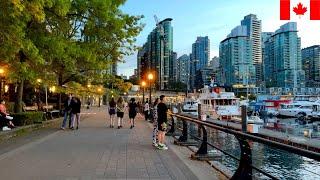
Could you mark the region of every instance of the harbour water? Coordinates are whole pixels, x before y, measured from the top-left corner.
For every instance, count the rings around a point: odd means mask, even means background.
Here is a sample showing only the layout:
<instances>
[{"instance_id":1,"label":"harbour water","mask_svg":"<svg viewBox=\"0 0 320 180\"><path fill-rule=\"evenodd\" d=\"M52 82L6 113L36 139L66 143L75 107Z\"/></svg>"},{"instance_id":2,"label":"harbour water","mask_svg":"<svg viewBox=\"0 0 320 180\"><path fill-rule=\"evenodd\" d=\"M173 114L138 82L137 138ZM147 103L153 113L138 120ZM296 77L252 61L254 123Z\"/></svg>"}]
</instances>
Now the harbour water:
<instances>
[{"instance_id":1,"label":"harbour water","mask_svg":"<svg viewBox=\"0 0 320 180\"><path fill-rule=\"evenodd\" d=\"M281 179L285 179L296 180L294 179L313 180L320 179L320 162L307 158L280 150L258 143L252 143L252 162L254 166L268 173L277 178ZM209 130L209 142L231 154L239 158L240 158L240 149L239 144L236 138L232 135L221 132L214 130ZM223 155L221 160L219 160L220 162L233 172L234 172L238 166L238 161L233 159L229 156ZM267 177L255 171L254 170L254 175L255 179L268 179Z\"/></svg>"}]
</instances>

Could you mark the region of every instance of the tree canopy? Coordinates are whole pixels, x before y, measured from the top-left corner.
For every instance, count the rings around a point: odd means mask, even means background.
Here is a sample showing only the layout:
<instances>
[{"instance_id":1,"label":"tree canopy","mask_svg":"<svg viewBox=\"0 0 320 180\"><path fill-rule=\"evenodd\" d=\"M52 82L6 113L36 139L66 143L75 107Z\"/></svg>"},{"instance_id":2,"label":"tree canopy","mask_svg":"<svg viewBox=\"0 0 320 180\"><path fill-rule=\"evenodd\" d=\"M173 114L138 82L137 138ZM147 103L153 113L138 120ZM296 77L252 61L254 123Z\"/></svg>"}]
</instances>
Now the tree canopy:
<instances>
[{"instance_id":1,"label":"tree canopy","mask_svg":"<svg viewBox=\"0 0 320 180\"><path fill-rule=\"evenodd\" d=\"M69 82L76 82L82 84L103 84L106 80L104 75L112 64L123 61L124 56L130 54L136 49L135 42L135 37L139 34L143 27L140 22L141 16L133 16L124 13L118 8L125 3L125 0L92 0L88 1L80 0L32 0L28 1L12 0L0 0L0 29L0 64L7 64L9 69L9 76L12 82L19 83L23 92L23 80L34 80L39 77L47 81L55 80L57 85L61 87Z\"/></svg>"}]
</instances>

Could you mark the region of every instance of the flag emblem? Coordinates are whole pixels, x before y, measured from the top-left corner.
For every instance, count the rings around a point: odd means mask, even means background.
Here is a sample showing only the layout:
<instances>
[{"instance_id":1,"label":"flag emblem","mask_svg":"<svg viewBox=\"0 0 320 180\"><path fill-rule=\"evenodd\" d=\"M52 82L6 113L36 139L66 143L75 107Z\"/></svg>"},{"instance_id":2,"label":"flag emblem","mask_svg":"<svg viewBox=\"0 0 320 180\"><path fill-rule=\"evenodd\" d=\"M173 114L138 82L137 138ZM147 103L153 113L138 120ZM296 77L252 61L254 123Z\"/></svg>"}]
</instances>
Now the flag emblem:
<instances>
[{"instance_id":1,"label":"flag emblem","mask_svg":"<svg viewBox=\"0 0 320 180\"><path fill-rule=\"evenodd\" d=\"M306 3L306 0L303 4L302 0L301 0L298 2L297 2L293 0L280 0L280 20L291 20L292 16L297 16L301 17L307 14L310 16L310 20L320 20L320 0L308 0Z\"/></svg>"}]
</instances>

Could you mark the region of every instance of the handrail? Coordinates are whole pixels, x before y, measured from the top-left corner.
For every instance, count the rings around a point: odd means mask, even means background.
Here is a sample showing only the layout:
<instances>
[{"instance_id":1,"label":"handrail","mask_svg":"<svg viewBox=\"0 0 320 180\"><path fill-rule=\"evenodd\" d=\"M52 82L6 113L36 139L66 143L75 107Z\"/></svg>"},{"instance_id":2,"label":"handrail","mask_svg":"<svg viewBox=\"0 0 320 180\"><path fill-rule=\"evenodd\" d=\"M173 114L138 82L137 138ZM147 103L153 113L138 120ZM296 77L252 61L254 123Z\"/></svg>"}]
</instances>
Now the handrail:
<instances>
[{"instance_id":1,"label":"handrail","mask_svg":"<svg viewBox=\"0 0 320 180\"><path fill-rule=\"evenodd\" d=\"M274 147L296 154L313 159L319 161L320 161L320 153L318 153L311 151L280 143L275 141L271 141L271 140L253 135L246 133L230 129L229 130L227 126L221 125L214 125L214 124L203 121L193 118L177 114L169 113L169 115L177 117L186 120L212 128L231 134L238 136L238 137L254 141L264 144Z\"/></svg>"}]
</instances>

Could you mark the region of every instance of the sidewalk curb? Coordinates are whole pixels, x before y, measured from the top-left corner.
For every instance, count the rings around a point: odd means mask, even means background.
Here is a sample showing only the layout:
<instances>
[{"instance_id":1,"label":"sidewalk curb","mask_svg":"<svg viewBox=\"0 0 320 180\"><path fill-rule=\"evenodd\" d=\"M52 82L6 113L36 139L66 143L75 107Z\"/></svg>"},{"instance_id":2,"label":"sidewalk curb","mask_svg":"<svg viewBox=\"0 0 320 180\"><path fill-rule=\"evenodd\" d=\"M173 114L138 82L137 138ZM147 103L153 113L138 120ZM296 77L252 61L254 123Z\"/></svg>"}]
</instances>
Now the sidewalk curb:
<instances>
[{"instance_id":1,"label":"sidewalk curb","mask_svg":"<svg viewBox=\"0 0 320 180\"><path fill-rule=\"evenodd\" d=\"M26 126L18 127L10 131L1 131L0 134L0 142L2 142L10 140L12 138L16 137L21 136L29 132L30 132L41 129L42 128L50 127L54 127L60 124L63 119L62 117L51 120L45 121L44 121L40 124L35 124Z\"/></svg>"}]
</instances>

